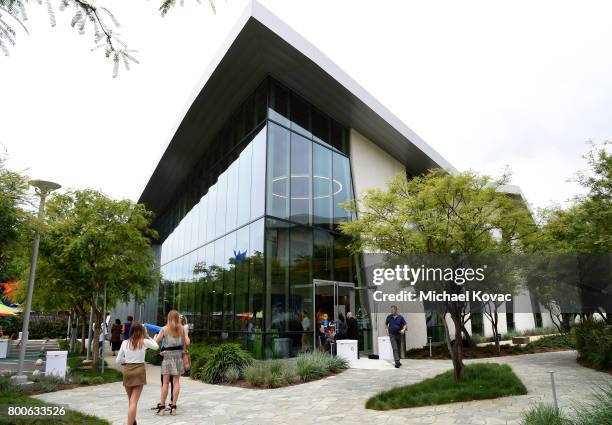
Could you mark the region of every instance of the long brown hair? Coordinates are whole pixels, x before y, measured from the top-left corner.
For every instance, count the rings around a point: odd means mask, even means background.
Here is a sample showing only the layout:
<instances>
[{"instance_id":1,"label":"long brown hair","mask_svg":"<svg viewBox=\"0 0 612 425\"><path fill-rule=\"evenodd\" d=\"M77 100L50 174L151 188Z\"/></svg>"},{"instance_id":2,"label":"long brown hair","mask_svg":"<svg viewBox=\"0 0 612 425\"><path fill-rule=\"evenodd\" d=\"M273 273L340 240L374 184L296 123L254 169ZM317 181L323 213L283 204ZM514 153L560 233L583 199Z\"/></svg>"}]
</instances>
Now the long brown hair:
<instances>
[{"instance_id":1,"label":"long brown hair","mask_svg":"<svg viewBox=\"0 0 612 425\"><path fill-rule=\"evenodd\" d=\"M167 324L166 326L169 334L174 337L184 336L184 330L181 324L179 313L175 310L170 310L167 317Z\"/></svg>"},{"instance_id":2,"label":"long brown hair","mask_svg":"<svg viewBox=\"0 0 612 425\"><path fill-rule=\"evenodd\" d=\"M142 348L144 344L144 338L146 332L144 326L137 322L133 322L130 329L128 344L132 350L137 350Z\"/></svg>"}]
</instances>

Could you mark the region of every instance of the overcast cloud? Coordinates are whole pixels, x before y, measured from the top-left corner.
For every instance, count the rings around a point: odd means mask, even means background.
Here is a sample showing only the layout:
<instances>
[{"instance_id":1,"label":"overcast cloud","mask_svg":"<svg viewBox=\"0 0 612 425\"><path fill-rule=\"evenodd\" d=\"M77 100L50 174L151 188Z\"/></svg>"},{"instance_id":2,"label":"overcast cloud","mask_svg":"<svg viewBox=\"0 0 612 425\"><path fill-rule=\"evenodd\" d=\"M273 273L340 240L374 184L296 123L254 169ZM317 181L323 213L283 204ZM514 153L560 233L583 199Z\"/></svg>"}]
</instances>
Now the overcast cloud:
<instances>
[{"instance_id":1,"label":"overcast cloud","mask_svg":"<svg viewBox=\"0 0 612 425\"><path fill-rule=\"evenodd\" d=\"M470 169L496 175L506 165L534 207L563 202L578 193L577 185L566 180L585 165L580 156L587 150L586 140L601 142L612 137L612 3L606 2L515 1L503 3L493 2L322 1L264 0L260 1L320 49L460 170ZM110 63L100 51L91 53L92 36L80 36L68 26L72 15L59 13L57 27L50 28L45 8L30 2L29 36L21 32L9 58L0 58L2 112L0 120L0 142L10 154L10 167L25 170L33 177L54 180L70 188L94 187L114 197L126 197L137 200L164 149L190 92L248 1L244 0L217 0L217 15L213 15L205 0L201 6L190 0L161 19L156 8L160 0L106 2L118 17L124 38L138 53L141 63L112 80Z\"/></svg>"}]
</instances>

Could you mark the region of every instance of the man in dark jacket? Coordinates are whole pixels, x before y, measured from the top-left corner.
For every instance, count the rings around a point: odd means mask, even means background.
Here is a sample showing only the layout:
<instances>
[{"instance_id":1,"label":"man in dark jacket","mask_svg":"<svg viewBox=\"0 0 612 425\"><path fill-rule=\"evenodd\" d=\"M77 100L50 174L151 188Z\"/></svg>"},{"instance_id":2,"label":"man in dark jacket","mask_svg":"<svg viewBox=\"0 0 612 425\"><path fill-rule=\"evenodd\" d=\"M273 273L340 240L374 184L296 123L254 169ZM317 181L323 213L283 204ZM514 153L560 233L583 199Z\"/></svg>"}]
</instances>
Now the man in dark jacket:
<instances>
[{"instance_id":1,"label":"man in dark jacket","mask_svg":"<svg viewBox=\"0 0 612 425\"><path fill-rule=\"evenodd\" d=\"M346 316L347 328L347 339L352 340L358 340L359 338L358 324L356 319L353 317L353 313L352 312L348 312Z\"/></svg>"},{"instance_id":2,"label":"man in dark jacket","mask_svg":"<svg viewBox=\"0 0 612 425\"><path fill-rule=\"evenodd\" d=\"M406 330L407 325L405 320L398 312L397 306L393 305L391 308L391 313L387 316L385 324L387 333L389 335L395 363L395 368L399 368L401 365L400 358L401 344L401 340Z\"/></svg>"}]
</instances>

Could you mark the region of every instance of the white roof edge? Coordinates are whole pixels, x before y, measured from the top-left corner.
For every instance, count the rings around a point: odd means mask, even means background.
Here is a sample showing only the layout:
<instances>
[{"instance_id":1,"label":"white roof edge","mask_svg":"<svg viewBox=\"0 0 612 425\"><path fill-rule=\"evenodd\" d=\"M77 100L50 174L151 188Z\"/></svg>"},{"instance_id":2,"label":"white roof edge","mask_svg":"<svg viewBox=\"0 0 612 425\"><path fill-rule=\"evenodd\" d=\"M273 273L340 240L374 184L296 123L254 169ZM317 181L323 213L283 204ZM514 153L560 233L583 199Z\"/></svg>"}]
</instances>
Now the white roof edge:
<instances>
[{"instance_id":1,"label":"white roof edge","mask_svg":"<svg viewBox=\"0 0 612 425\"><path fill-rule=\"evenodd\" d=\"M171 128L166 142L160 150L157 156L157 160L153 163L148 178L141 187L140 194L144 192L157 167L189 109L241 31L248 21L252 17L278 35L331 76L401 134L442 168L452 173L458 173L457 169L432 147L428 144L388 109L377 100L321 51L279 18L268 9L256 0L251 0L242 13L195 86L185 104L175 123Z\"/></svg>"},{"instance_id":2,"label":"white roof edge","mask_svg":"<svg viewBox=\"0 0 612 425\"><path fill-rule=\"evenodd\" d=\"M251 4L252 16L286 41L320 67L394 128L441 167L452 173L459 171L432 147L427 143L351 77L315 46L256 0L252 0Z\"/></svg>"}]
</instances>

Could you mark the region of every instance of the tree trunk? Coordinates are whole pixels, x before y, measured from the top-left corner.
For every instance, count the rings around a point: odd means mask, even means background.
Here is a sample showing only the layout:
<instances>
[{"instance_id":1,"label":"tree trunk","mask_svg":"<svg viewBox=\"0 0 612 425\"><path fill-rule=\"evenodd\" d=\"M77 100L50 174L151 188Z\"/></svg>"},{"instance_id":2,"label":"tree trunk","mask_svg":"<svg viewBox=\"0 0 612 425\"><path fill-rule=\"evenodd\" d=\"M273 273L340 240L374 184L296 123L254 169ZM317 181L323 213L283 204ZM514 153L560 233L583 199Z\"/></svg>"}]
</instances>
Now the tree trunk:
<instances>
[{"instance_id":1,"label":"tree trunk","mask_svg":"<svg viewBox=\"0 0 612 425\"><path fill-rule=\"evenodd\" d=\"M452 358L452 347L449 329L448 330L448 325L446 319L446 314L443 314L442 317L443 327L444 325L445 337L446 343L449 354Z\"/></svg>"},{"instance_id":2,"label":"tree trunk","mask_svg":"<svg viewBox=\"0 0 612 425\"><path fill-rule=\"evenodd\" d=\"M460 314L455 312L450 314L453 321L455 329L455 339L452 345L452 352L451 352L454 371L454 378L458 381L462 379L464 374L463 353L462 328L462 319Z\"/></svg>"},{"instance_id":3,"label":"tree trunk","mask_svg":"<svg viewBox=\"0 0 612 425\"><path fill-rule=\"evenodd\" d=\"M92 353L92 358L94 369L98 366L100 360L99 357L99 339L101 328L100 326L102 322L102 317L101 319L102 312L98 309L94 307L95 320L95 324L93 336Z\"/></svg>"},{"instance_id":4,"label":"tree trunk","mask_svg":"<svg viewBox=\"0 0 612 425\"><path fill-rule=\"evenodd\" d=\"M86 349L87 327L87 323L88 321L86 315L81 316L81 348L80 352L81 356L86 354Z\"/></svg>"},{"instance_id":5,"label":"tree trunk","mask_svg":"<svg viewBox=\"0 0 612 425\"><path fill-rule=\"evenodd\" d=\"M471 336L467 330L466 325L465 327L465 323L462 319L461 324L461 329L464 337L467 343L470 347L475 346L475 344L473 341Z\"/></svg>"}]
</instances>

